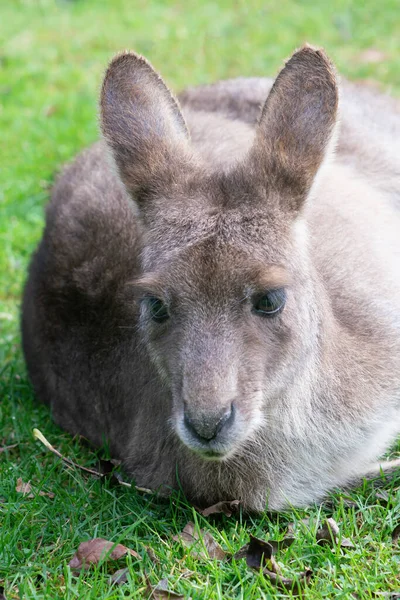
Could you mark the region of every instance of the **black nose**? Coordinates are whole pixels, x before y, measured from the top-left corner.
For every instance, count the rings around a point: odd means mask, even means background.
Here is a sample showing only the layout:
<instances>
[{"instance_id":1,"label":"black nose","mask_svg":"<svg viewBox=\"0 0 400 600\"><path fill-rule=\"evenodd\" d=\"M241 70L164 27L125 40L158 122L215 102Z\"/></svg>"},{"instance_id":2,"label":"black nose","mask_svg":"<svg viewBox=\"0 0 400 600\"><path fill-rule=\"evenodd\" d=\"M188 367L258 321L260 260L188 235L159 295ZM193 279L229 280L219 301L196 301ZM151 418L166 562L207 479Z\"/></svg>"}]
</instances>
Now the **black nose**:
<instances>
[{"instance_id":1,"label":"black nose","mask_svg":"<svg viewBox=\"0 0 400 600\"><path fill-rule=\"evenodd\" d=\"M202 442L208 442L216 438L219 433L224 429L226 429L233 423L235 416L235 411L233 403L228 409L224 409L218 413L214 411L202 412L190 411L186 406L184 413L184 423L189 432L197 439Z\"/></svg>"}]
</instances>

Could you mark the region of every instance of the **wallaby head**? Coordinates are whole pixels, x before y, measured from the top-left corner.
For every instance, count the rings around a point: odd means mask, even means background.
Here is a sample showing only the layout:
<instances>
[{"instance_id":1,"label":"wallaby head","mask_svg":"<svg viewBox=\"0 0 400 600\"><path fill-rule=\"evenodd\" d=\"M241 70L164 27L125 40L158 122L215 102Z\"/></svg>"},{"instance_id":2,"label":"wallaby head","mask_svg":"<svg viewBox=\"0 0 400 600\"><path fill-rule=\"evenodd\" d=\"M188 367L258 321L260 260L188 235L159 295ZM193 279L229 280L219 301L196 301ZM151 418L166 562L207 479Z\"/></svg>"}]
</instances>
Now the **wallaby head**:
<instances>
[{"instance_id":1,"label":"wallaby head","mask_svg":"<svg viewBox=\"0 0 400 600\"><path fill-rule=\"evenodd\" d=\"M101 98L101 127L116 164L120 177L138 209L141 222L141 276L132 282L140 304L139 331L169 393L169 424L186 446L210 459L224 459L236 452L268 418L269 412L278 409L275 402L315 357L320 333L320 317L316 295L323 293L315 285L302 217L302 211L327 150L335 126L338 100L337 83L332 65L322 51L305 46L293 55L280 73L262 110L252 147L239 163L222 171L213 169L192 147L186 125L177 103L161 79L144 59L133 54L122 54L112 61L105 77Z\"/></svg>"}]
</instances>

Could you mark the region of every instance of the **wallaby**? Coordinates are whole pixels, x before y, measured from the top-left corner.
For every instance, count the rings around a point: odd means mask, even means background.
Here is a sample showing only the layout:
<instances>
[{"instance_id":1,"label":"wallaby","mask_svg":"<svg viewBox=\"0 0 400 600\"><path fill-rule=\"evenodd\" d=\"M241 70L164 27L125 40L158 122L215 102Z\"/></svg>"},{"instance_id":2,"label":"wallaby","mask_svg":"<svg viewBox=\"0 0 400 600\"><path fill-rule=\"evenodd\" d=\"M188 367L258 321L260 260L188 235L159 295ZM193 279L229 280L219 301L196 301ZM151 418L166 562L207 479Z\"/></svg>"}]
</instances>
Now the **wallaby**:
<instances>
[{"instance_id":1,"label":"wallaby","mask_svg":"<svg viewBox=\"0 0 400 600\"><path fill-rule=\"evenodd\" d=\"M101 93L100 122L104 139L79 155L57 180L48 209L44 236L33 258L24 294L22 326L24 352L36 395L50 405L55 422L73 433L80 433L99 445L106 441L139 486L163 490L180 487L195 505L207 505L223 499L239 499L247 511L276 510L320 500L332 487L341 486L378 468L373 464L400 432L400 151L400 116L393 101L345 83L338 113L339 90L334 68L323 51L307 46L294 53L275 80L239 80L191 90L181 96L185 114L160 77L145 59L129 52L116 57L107 69Z\"/></svg>"}]
</instances>

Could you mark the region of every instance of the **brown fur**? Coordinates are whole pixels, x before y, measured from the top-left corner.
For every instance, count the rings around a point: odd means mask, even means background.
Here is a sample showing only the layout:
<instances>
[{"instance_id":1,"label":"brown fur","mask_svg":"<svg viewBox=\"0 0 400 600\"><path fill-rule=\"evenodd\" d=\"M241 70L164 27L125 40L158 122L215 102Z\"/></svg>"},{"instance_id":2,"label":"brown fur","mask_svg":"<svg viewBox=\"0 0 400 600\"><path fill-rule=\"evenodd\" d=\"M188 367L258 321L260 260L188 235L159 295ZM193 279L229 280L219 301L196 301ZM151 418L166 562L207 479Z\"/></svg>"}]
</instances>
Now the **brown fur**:
<instances>
[{"instance_id":1,"label":"brown fur","mask_svg":"<svg viewBox=\"0 0 400 600\"><path fill-rule=\"evenodd\" d=\"M248 510L279 509L289 504L301 505L320 498L329 490L369 471L373 463L400 430L400 331L399 216L396 207L400 186L397 138L390 133L400 127L395 108L380 97L361 95L369 108L355 109L344 85L337 157L331 154L337 120L338 90L334 69L324 53L306 46L292 56L271 88L269 80L239 80L187 91L181 97L185 114L147 61L130 53L115 58L106 73L101 96L101 127L105 140L85 151L61 174L51 197L43 239L32 261L23 304L23 342L29 372L38 397L49 404L56 422L74 433L79 432L99 445L106 440L139 485L155 488L181 485L189 499L200 505L238 497ZM257 298L285 287L287 303L278 315L269 319L256 312ZM169 320L154 322L150 310L152 296L162 300L168 308ZM375 160L378 145L386 148L382 161Z\"/></svg>"}]
</instances>

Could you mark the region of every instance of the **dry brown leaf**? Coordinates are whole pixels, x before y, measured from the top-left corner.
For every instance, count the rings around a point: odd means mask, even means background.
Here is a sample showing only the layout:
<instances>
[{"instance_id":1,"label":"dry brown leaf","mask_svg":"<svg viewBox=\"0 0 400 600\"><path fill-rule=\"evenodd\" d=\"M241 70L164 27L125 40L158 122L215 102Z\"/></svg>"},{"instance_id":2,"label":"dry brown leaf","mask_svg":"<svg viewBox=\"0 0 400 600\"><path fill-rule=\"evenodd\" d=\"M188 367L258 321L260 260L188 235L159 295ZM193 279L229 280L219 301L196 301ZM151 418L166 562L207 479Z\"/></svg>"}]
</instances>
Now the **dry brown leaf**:
<instances>
[{"instance_id":1,"label":"dry brown leaf","mask_svg":"<svg viewBox=\"0 0 400 600\"><path fill-rule=\"evenodd\" d=\"M184 599L184 596L172 591L168 589L168 580L166 579L161 580L156 586L152 586L147 576L145 575L146 582L147 586L147 596L148 600L152 599L155 600L164 600L172 598L179 599ZM190 598L187 600L191 600Z\"/></svg>"},{"instance_id":2,"label":"dry brown leaf","mask_svg":"<svg viewBox=\"0 0 400 600\"><path fill-rule=\"evenodd\" d=\"M280 589L285 592L291 592L292 595L297 596L303 596L304 590L304 585L308 585L312 577L312 570L308 569L304 571L297 574L296 579L286 578L274 572L264 569L263 574L271 583Z\"/></svg>"},{"instance_id":3,"label":"dry brown leaf","mask_svg":"<svg viewBox=\"0 0 400 600\"><path fill-rule=\"evenodd\" d=\"M240 548L233 556L233 559L238 560L245 558L246 558L249 546L249 544L246 544Z\"/></svg>"},{"instance_id":4,"label":"dry brown leaf","mask_svg":"<svg viewBox=\"0 0 400 600\"><path fill-rule=\"evenodd\" d=\"M128 577L129 569L127 568L123 568L118 570L110 577L110 582L117 585L122 585L128 582Z\"/></svg>"},{"instance_id":5,"label":"dry brown leaf","mask_svg":"<svg viewBox=\"0 0 400 600\"><path fill-rule=\"evenodd\" d=\"M289 547L294 543L296 539L295 537L290 535L286 535L282 540L275 540L269 539L268 542L272 547L274 552L274 554L281 551L282 550Z\"/></svg>"},{"instance_id":6,"label":"dry brown leaf","mask_svg":"<svg viewBox=\"0 0 400 600\"><path fill-rule=\"evenodd\" d=\"M339 526L333 518L327 518L322 527L317 531L316 535L317 543L321 545L326 545L333 546L339 543L339 538L340 540L340 546L346 548L353 548L354 544L348 538L342 537L340 538L340 533Z\"/></svg>"},{"instance_id":7,"label":"dry brown leaf","mask_svg":"<svg viewBox=\"0 0 400 600\"><path fill-rule=\"evenodd\" d=\"M184 596L168 589L168 580L163 578L156 586L151 588L151 598L158 600L162 600L171 598L180 599L184 599Z\"/></svg>"},{"instance_id":8,"label":"dry brown leaf","mask_svg":"<svg viewBox=\"0 0 400 600\"><path fill-rule=\"evenodd\" d=\"M280 573L280 568L273 556L273 546L266 541L260 539L250 535L250 541L248 545L246 556L246 562L248 567L255 569L265 568L269 571L276 573Z\"/></svg>"},{"instance_id":9,"label":"dry brown leaf","mask_svg":"<svg viewBox=\"0 0 400 600\"><path fill-rule=\"evenodd\" d=\"M21 477L20 476L17 480L17 484L15 489L18 493L22 493L24 496L30 494L30 497L34 498L33 494L31 494L32 490L32 486L31 486L30 482L24 483Z\"/></svg>"},{"instance_id":10,"label":"dry brown leaf","mask_svg":"<svg viewBox=\"0 0 400 600\"><path fill-rule=\"evenodd\" d=\"M383 489L376 491L375 496L377 500L380 500L380 504L386 505L388 504L390 499L389 495L387 491Z\"/></svg>"},{"instance_id":11,"label":"dry brown leaf","mask_svg":"<svg viewBox=\"0 0 400 600\"><path fill-rule=\"evenodd\" d=\"M79 570L83 568L88 568L92 564L96 564L101 560L105 558L108 560L117 560L128 553L137 559L141 559L140 555L133 550L121 544L116 544L113 542L100 538L94 538L94 539L81 543L77 551L69 563L69 566L73 569Z\"/></svg>"},{"instance_id":12,"label":"dry brown leaf","mask_svg":"<svg viewBox=\"0 0 400 600\"><path fill-rule=\"evenodd\" d=\"M395 545L397 544L400 537L400 524L398 524L395 528L392 533L392 544Z\"/></svg>"},{"instance_id":13,"label":"dry brown leaf","mask_svg":"<svg viewBox=\"0 0 400 600\"><path fill-rule=\"evenodd\" d=\"M268 540L268 542L263 542L264 543L268 544L267 549L266 556L272 555L277 553L286 548L290 547L295 541L295 537L291 536L287 536L280 541L274 540ZM234 554L233 559L238 560L247 557L249 551L250 543L248 543L241 548ZM252 539L257 541L257 537ZM262 564L260 562L257 568ZM258 541L262 542L263 541L258 539ZM272 548L272 554L270 553Z\"/></svg>"},{"instance_id":14,"label":"dry brown leaf","mask_svg":"<svg viewBox=\"0 0 400 600\"><path fill-rule=\"evenodd\" d=\"M54 499L55 497L55 493L51 492L46 492L42 490L40 490L39 493L40 496L45 496L51 499Z\"/></svg>"},{"instance_id":15,"label":"dry brown leaf","mask_svg":"<svg viewBox=\"0 0 400 600\"><path fill-rule=\"evenodd\" d=\"M304 585L309 583L312 576L312 571L308 569L299 573L295 579L286 578L281 575L280 567L274 558L274 545L266 541L250 536L250 542L241 548L233 557L237 560L241 558L246 558L246 562L249 567L257 570L261 569L264 576L275 586L286 592L290 592L294 595L302 595ZM288 544L294 543L292 538L288 538ZM280 545L284 540L281 542L273 542Z\"/></svg>"},{"instance_id":16,"label":"dry brown leaf","mask_svg":"<svg viewBox=\"0 0 400 600\"><path fill-rule=\"evenodd\" d=\"M212 514L217 514L222 513L229 517L234 513L238 512L240 504L240 500L233 500L231 501L222 501L215 504L211 506L199 511L204 517L206 517Z\"/></svg>"},{"instance_id":17,"label":"dry brown leaf","mask_svg":"<svg viewBox=\"0 0 400 600\"><path fill-rule=\"evenodd\" d=\"M16 488L15 488L18 493L22 493L25 496L30 499L34 498L36 494L34 493L30 482L26 483L23 482L22 478L18 478ZM45 496L53 499L56 495L52 492L47 492L40 490L37 494L41 496Z\"/></svg>"},{"instance_id":18,"label":"dry brown leaf","mask_svg":"<svg viewBox=\"0 0 400 600\"><path fill-rule=\"evenodd\" d=\"M226 556L226 554L210 533L202 529L199 531L195 528L195 524L192 522L188 522L181 533L173 538L176 541L181 541L186 547L190 548L195 547L191 552L192 556L196 558L205 559L211 558L212 559L223 560Z\"/></svg>"},{"instance_id":19,"label":"dry brown leaf","mask_svg":"<svg viewBox=\"0 0 400 600\"><path fill-rule=\"evenodd\" d=\"M295 537L296 533L298 533L298 529L303 527L307 529L309 529L310 525L310 520L309 518L305 518L296 522L290 523L288 524L287 528L287 532L286 536L289 537Z\"/></svg>"},{"instance_id":20,"label":"dry brown leaf","mask_svg":"<svg viewBox=\"0 0 400 600\"><path fill-rule=\"evenodd\" d=\"M160 561L158 557L155 553L153 549L149 546L145 546L145 548L146 552L153 564L160 564Z\"/></svg>"},{"instance_id":21,"label":"dry brown leaf","mask_svg":"<svg viewBox=\"0 0 400 600\"><path fill-rule=\"evenodd\" d=\"M369 48L359 53L358 58L359 62L366 64L377 64L382 62L388 59L388 55L384 52L376 48Z\"/></svg>"}]
</instances>

